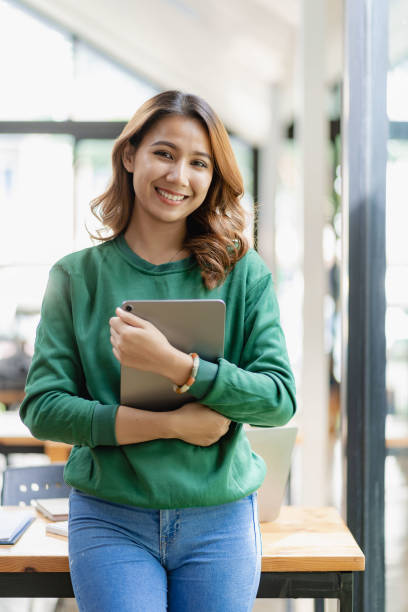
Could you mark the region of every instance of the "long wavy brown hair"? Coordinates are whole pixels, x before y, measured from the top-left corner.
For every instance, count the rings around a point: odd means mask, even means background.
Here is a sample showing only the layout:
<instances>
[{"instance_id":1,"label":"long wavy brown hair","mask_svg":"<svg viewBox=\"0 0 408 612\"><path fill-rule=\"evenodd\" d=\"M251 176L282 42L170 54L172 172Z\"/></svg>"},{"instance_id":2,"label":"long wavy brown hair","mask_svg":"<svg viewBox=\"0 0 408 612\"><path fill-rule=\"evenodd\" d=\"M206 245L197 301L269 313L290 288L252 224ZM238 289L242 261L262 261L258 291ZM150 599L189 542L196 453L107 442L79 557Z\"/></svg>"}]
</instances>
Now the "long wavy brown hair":
<instances>
[{"instance_id":1,"label":"long wavy brown hair","mask_svg":"<svg viewBox=\"0 0 408 612\"><path fill-rule=\"evenodd\" d=\"M248 243L243 233L246 223L245 212L240 202L243 192L243 181L226 130L221 121L206 101L197 96L175 90L161 93L146 101L136 112L115 142L112 153L112 177L106 191L91 202L91 211L101 222L104 229L99 230L93 237L102 241L113 239L125 231L130 221L135 199L132 176L123 165L123 154L129 141L136 149L146 134L156 122L170 115L180 115L199 120L208 133L212 151L214 168L212 181L205 199L201 206L187 217L187 235L183 246L194 255L199 266L205 286L211 289L221 284L237 262L248 251Z\"/></svg>"}]
</instances>

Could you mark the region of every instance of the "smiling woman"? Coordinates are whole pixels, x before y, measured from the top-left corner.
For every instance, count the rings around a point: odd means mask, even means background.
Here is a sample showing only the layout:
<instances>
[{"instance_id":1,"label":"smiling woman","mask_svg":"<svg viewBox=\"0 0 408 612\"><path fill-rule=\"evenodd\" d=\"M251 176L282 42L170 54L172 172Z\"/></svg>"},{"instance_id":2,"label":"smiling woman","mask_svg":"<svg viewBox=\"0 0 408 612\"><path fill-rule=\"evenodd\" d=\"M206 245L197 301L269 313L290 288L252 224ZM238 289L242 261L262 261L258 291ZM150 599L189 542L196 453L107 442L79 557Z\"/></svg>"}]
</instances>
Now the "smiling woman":
<instances>
[{"instance_id":1,"label":"smiling woman","mask_svg":"<svg viewBox=\"0 0 408 612\"><path fill-rule=\"evenodd\" d=\"M19 414L36 437L75 444L63 475L71 487L69 523L69 555L72 584L81 612L189 611L242 612L252 609L259 582L261 554L256 492L265 475L265 463L251 449L242 424L273 426L285 424L295 412L295 391L270 272L257 253L248 247L243 235L242 180L224 127L207 103L195 96L171 90L146 101L130 121L113 147L113 176L110 186L92 205L108 232L100 244L61 258L51 270L24 399ZM224 356L213 363L202 357L196 345L189 355L171 343L164 332L152 323L117 307L125 300L223 300L226 306ZM171 392L192 396L178 409L159 412L120 404L120 366L160 375ZM208 331L199 320L195 321L205 335Z\"/></svg>"},{"instance_id":2,"label":"smiling woman","mask_svg":"<svg viewBox=\"0 0 408 612\"><path fill-rule=\"evenodd\" d=\"M156 217L155 229L168 245L168 252L161 255L173 255L176 260L191 254L196 258L206 287L213 288L223 281L227 273L247 251L248 244L243 232L246 224L245 213L240 201L244 191L242 179L225 127L210 106L201 98L176 91L169 91L157 95L143 104L131 119L115 143L112 154L113 176L107 191L93 201L92 210L104 227L111 230L107 235L102 232L95 237L101 240L112 239L123 232L137 253L153 263L160 263L150 237L150 225ZM166 218L168 223L175 222L173 240L168 234L170 226L163 225ZM136 225L144 236L142 245L137 236ZM174 205L182 195L181 204Z\"/></svg>"},{"instance_id":3,"label":"smiling woman","mask_svg":"<svg viewBox=\"0 0 408 612\"><path fill-rule=\"evenodd\" d=\"M176 115L158 120L144 137L137 148L129 142L124 151L123 164L128 172L132 174L135 197L132 215L125 233L126 240L135 251L149 261L158 264L169 260L170 255L174 255L172 260L181 259L189 253L184 247L187 217L202 205L206 197L212 180L213 170L211 148L207 131L197 119ZM161 242L159 260L149 237L153 235L159 236ZM162 245L167 238L169 253L162 250Z\"/></svg>"}]
</instances>

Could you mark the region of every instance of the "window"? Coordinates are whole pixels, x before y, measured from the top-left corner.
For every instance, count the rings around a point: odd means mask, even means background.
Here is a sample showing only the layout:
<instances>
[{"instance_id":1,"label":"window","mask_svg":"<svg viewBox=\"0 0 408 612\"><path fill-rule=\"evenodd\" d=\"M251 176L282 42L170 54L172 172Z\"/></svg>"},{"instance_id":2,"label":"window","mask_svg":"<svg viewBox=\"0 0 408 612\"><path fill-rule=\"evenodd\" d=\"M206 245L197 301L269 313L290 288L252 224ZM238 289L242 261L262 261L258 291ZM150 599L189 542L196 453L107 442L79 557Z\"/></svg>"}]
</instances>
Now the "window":
<instances>
[{"instance_id":1,"label":"window","mask_svg":"<svg viewBox=\"0 0 408 612\"><path fill-rule=\"evenodd\" d=\"M7 61L0 64L0 78L3 86L0 119L3 128L0 137L0 211L3 231L0 243L0 281L4 290L0 308L0 359L6 355L11 340L25 343L28 353L32 348L41 302L51 265L63 255L92 245L87 229L94 233L99 224L90 212L89 203L106 189L111 173L111 149L124 124L142 103L157 93L158 89L61 28L41 19L11 0L0 0L0 51ZM254 196L254 150L238 138L232 137L232 144L244 177L246 192L244 204L252 213Z\"/></svg>"}]
</instances>

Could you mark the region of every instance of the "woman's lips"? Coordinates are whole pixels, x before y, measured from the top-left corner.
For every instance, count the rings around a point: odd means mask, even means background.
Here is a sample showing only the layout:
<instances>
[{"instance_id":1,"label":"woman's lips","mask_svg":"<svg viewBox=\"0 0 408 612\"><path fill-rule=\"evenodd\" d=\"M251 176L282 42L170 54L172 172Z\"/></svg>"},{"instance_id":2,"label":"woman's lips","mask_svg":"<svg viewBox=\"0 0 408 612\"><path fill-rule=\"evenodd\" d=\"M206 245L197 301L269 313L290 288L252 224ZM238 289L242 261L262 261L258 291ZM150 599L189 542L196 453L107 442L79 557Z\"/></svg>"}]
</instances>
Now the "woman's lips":
<instances>
[{"instance_id":1,"label":"woman's lips","mask_svg":"<svg viewBox=\"0 0 408 612\"><path fill-rule=\"evenodd\" d=\"M176 205L184 201L189 196L175 192L156 187L155 188L156 192L161 200L168 204L172 205Z\"/></svg>"}]
</instances>

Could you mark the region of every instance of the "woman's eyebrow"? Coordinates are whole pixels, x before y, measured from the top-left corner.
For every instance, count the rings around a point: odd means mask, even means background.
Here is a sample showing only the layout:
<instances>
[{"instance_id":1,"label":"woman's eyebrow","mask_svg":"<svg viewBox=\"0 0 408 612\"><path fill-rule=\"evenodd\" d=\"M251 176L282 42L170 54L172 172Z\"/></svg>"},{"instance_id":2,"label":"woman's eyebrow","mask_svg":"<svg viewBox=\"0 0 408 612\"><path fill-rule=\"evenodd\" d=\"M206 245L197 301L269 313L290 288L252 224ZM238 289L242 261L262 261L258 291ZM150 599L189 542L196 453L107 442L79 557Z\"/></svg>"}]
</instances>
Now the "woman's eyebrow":
<instances>
[{"instance_id":1,"label":"woman's eyebrow","mask_svg":"<svg viewBox=\"0 0 408 612\"><path fill-rule=\"evenodd\" d=\"M150 146L164 145L176 150L178 149L177 145L176 145L170 141L160 140L155 142ZM192 151L192 155L204 156L210 160L212 160L212 156L205 152L196 151Z\"/></svg>"}]
</instances>

